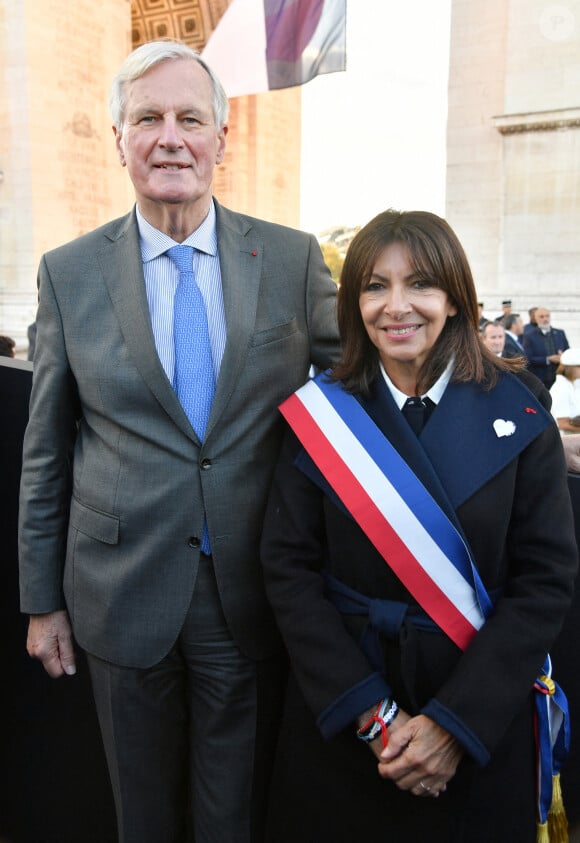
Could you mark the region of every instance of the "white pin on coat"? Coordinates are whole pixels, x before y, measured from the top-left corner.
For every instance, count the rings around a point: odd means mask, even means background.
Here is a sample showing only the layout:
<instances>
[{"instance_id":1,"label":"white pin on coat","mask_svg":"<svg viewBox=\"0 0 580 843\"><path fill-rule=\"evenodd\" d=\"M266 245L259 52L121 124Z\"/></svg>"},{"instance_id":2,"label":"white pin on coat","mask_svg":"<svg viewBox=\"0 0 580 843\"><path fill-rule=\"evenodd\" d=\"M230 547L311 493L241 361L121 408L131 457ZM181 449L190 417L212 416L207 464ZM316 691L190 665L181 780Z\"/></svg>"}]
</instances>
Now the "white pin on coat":
<instances>
[{"instance_id":1,"label":"white pin on coat","mask_svg":"<svg viewBox=\"0 0 580 843\"><path fill-rule=\"evenodd\" d=\"M493 427L496 434L498 438L506 436L510 436L514 434L516 429L516 425L512 421L500 419L496 419L493 423Z\"/></svg>"}]
</instances>

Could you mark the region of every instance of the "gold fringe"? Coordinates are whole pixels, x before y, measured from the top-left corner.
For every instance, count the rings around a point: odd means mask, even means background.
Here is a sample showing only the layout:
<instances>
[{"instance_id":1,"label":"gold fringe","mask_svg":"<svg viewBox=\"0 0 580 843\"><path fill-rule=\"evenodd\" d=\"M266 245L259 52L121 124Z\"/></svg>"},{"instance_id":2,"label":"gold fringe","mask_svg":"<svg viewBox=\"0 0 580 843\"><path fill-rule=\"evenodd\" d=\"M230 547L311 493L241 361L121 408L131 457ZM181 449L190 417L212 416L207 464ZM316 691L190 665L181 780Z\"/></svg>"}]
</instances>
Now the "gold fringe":
<instances>
[{"instance_id":1,"label":"gold fringe","mask_svg":"<svg viewBox=\"0 0 580 843\"><path fill-rule=\"evenodd\" d=\"M569 843L568 824L563 801L559 773L553 777L553 785L552 802L546 822L537 824L537 832L536 843Z\"/></svg>"},{"instance_id":2,"label":"gold fringe","mask_svg":"<svg viewBox=\"0 0 580 843\"><path fill-rule=\"evenodd\" d=\"M548 835L550 843L569 843L568 823L563 800L560 781L560 775L558 774L553 777L553 785L552 804L549 812L547 821L548 827Z\"/></svg>"}]
</instances>

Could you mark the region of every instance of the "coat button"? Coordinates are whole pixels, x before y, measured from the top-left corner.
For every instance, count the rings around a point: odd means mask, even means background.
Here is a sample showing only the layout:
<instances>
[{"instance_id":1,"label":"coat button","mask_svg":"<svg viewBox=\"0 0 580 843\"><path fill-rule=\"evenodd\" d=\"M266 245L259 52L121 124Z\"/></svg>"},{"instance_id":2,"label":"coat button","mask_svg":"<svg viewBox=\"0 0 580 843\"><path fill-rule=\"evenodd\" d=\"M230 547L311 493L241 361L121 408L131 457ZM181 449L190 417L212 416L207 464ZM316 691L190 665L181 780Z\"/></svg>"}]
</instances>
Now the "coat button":
<instances>
[{"instance_id":1,"label":"coat button","mask_svg":"<svg viewBox=\"0 0 580 843\"><path fill-rule=\"evenodd\" d=\"M192 548L199 548L201 544L201 542L199 538L195 536L190 536L188 540L188 546Z\"/></svg>"},{"instance_id":2,"label":"coat button","mask_svg":"<svg viewBox=\"0 0 580 843\"><path fill-rule=\"evenodd\" d=\"M203 470L207 470L211 468L212 464L211 460L206 458L201 461L201 467Z\"/></svg>"}]
</instances>

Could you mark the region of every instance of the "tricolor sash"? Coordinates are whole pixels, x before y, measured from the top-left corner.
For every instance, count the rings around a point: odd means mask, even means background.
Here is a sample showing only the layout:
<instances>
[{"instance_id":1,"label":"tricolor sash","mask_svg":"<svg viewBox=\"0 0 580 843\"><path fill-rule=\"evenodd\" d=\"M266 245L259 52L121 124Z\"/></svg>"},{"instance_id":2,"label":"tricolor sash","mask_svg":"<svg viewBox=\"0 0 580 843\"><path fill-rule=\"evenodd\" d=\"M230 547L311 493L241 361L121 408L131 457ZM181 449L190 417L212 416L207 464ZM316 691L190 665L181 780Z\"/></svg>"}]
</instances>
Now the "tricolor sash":
<instances>
[{"instance_id":1,"label":"tricolor sash","mask_svg":"<svg viewBox=\"0 0 580 843\"><path fill-rule=\"evenodd\" d=\"M310 457L350 514L416 601L450 639L463 650L493 611L493 605L482 582L464 538L411 469L355 398L324 373L307 383L279 407L283 415ZM551 678L551 665L549 655L535 684L536 742L538 748L537 781L539 840L548 832L548 818L554 795L554 780L559 790L559 770L569 748L568 708L565 695Z\"/></svg>"},{"instance_id":2,"label":"tricolor sash","mask_svg":"<svg viewBox=\"0 0 580 843\"><path fill-rule=\"evenodd\" d=\"M409 591L436 623L460 648L464 649L492 611L492 605L462 536L417 477L353 396L343 390L341 384L321 375L308 383L281 405L281 411L312 459L351 515Z\"/></svg>"}]
</instances>

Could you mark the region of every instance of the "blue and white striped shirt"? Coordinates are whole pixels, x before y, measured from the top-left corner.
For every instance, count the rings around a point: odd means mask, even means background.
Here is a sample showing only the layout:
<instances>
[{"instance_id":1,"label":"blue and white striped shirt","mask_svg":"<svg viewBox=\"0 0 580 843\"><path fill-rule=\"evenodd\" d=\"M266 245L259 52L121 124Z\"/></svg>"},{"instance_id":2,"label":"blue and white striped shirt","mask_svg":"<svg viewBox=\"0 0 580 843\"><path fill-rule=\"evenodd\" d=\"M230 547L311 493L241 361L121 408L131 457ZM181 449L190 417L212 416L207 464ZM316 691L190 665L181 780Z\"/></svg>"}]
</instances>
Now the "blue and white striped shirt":
<instances>
[{"instance_id":1,"label":"blue and white striped shirt","mask_svg":"<svg viewBox=\"0 0 580 843\"><path fill-rule=\"evenodd\" d=\"M179 280L179 272L174 262L164 253L177 242L148 223L137 208L137 218L146 290L156 348L161 362L169 380L173 384L175 354L174 350L173 323L174 296ZM194 246L193 271L205 303L215 379L217 383L226 341L226 327L220 266L217 244L216 215L213 200L208 215L202 223L182 244Z\"/></svg>"}]
</instances>

